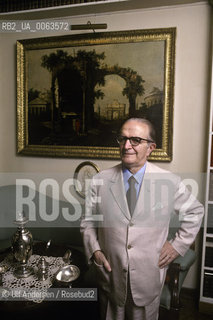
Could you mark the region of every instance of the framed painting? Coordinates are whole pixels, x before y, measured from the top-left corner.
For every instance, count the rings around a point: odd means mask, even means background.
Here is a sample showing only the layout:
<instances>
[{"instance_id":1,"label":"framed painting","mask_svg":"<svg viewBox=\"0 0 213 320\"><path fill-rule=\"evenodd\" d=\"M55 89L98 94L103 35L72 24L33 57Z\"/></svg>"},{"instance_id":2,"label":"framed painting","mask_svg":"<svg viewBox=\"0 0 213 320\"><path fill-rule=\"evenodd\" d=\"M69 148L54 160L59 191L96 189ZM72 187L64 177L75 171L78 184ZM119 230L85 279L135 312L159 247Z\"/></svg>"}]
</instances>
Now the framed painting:
<instances>
[{"instance_id":1,"label":"framed painting","mask_svg":"<svg viewBox=\"0 0 213 320\"><path fill-rule=\"evenodd\" d=\"M119 159L119 150L116 140L116 136L120 127L124 120L133 117L141 117L149 119L155 125L157 140L157 148L151 155L150 160L159 161L172 161L173 107L176 28L161 29L107 32L21 40L17 41L17 152L21 155L81 158Z\"/></svg>"}]
</instances>

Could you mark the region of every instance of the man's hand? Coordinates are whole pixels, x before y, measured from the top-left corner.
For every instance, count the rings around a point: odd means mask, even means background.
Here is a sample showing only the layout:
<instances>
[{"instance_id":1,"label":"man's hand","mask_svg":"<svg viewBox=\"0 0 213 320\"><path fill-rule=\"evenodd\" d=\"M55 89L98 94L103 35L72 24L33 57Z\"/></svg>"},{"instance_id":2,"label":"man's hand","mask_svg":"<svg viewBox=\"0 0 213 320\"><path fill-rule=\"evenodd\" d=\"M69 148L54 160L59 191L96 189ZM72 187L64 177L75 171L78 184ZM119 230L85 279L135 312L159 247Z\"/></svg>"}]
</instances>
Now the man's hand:
<instances>
[{"instance_id":1,"label":"man's hand","mask_svg":"<svg viewBox=\"0 0 213 320\"><path fill-rule=\"evenodd\" d=\"M159 259L159 264L158 264L160 268L163 268L169 264L176 258L180 255L179 254L174 248L170 242L166 241L163 246L161 250L161 251Z\"/></svg>"},{"instance_id":2,"label":"man's hand","mask_svg":"<svg viewBox=\"0 0 213 320\"><path fill-rule=\"evenodd\" d=\"M95 264L102 265L103 265L105 269L109 272L111 272L111 267L105 256L102 251L98 250L94 252L93 256L94 260L97 263Z\"/></svg>"}]
</instances>

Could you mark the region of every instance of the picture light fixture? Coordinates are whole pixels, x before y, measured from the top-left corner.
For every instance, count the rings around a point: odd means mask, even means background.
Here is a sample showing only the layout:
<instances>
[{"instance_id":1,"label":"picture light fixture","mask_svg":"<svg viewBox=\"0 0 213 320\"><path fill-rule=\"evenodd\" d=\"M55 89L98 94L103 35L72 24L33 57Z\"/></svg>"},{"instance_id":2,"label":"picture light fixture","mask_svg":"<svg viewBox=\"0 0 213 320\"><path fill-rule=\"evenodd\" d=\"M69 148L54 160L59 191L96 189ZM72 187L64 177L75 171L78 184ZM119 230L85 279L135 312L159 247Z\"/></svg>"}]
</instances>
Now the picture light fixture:
<instances>
[{"instance_id":1,"label":"picture light fixture","mask_svg":"<svg viewBox=\"0 0 213 320\"><path fill-rule=\"evenodd\" d=\"M106 23L94 24L92 24L89 20L86 24L82 24L70 25L70 30L88 30L90 29L94 31L95 33L95 29L107 29L107 25Z\"/></svg>"}]
</instances>

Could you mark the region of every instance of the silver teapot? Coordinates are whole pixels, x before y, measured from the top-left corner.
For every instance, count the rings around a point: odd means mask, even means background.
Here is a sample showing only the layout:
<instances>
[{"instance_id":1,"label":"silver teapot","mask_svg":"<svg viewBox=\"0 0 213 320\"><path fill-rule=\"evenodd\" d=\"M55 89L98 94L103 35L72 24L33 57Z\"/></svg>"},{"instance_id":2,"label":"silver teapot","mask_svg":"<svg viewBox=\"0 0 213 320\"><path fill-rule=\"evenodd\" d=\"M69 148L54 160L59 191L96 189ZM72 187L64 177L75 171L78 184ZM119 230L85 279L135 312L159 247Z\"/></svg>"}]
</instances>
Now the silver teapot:
<instances>
[{"instance_id":1,"label":"silver teapot","mask_svg":"<svg viewBox=\"0 0 213 320\"><path fill-rule=\"evenodd\" d=\"M15 234L13 235L12 240L12 250L14 257L17 262L19 262L19 266L15 269L14 274L16 277L21 278L25 278L32 274L34 270L33 269L32 267L27 266L27 263L32 254L33 238L31 232L25 228L25 224L29 221L24 215L23 213L18 213L17 218L18 219L14 221L14 223L19 226Z\"/></svg>"}]
</instances>

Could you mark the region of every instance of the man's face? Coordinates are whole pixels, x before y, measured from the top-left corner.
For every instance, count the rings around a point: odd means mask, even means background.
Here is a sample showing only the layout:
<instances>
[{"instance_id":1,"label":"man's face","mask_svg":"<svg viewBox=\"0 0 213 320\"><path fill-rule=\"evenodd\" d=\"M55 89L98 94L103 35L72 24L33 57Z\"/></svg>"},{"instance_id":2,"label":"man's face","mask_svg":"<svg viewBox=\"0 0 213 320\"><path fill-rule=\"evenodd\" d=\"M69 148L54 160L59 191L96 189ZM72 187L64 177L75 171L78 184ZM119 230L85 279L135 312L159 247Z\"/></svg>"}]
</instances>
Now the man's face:
<instances>
[{"instance_id":1,"label":"man's face","mask_svg":"<svg viewBox=\"0 0 213 320\"><path fill-rule=\"evenodd\" d=\"M125 143L120 145L120 151L122 163L123 163L125 167L129 169L132 173L136 173L145 163L147 159L147 158L150 154L155 148L156 147L155 143L149 143L145 141L141 141L141 143L140 144L136 146L132 146L129 140L125 140L127 141ZM150 139L149 136L149 128L147 125L134 120L133 120L126 122L121 129L121 135L124 136L128 138L133 137L137 137L146 139Z\"/></svg>"}]
</instances>

